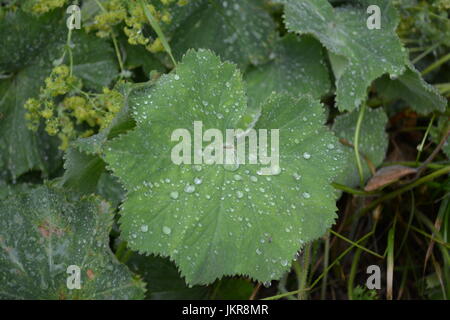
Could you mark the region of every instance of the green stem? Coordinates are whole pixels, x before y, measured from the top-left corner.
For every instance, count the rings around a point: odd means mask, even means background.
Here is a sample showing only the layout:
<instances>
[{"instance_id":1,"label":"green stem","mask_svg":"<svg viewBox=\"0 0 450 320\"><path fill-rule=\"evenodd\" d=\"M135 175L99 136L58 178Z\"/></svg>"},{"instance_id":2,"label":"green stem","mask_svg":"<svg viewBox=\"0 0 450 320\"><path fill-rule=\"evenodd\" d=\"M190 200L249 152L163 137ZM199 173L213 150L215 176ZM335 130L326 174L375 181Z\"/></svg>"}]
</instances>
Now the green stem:
<instances>
[{"instance_id":1,"label":"green stem","mask_svg":"<svg viewBox=\"0 0 450 320\"><path fill-rule=\"evenodd\" d=\"M362 250L375 256L381 259L383 259L383 256L364 247L358 244L334 231L330 229L330 233L331 233L341 239L357 247Z\"/></svg>"},{"instance_id":2,"label":"green stem","mask_svg":"<svg viewBox=\"0 0 450 320\"><path fill-rule=\"evenodd\" d=\"M366 107L366 103L363 103L359 112L359 115L357 121L354 138L354 148L355 154L360 180L360 185L362 189L364 185L364 174L359 152L359 140L362 121L363 120Z\"/></svg>"},{"instance_id":3,"label":"green stem","mask_svg":"<svg viewBox=\"0 0 450 320\"><path fill-rule=\"evenodd\" d=\"M430 131L435 118L435 115L433 114L423 138L421 142L417 148L418 152L416 159L416 162L418 162L420 158L421 153L423 150L423 148L427 138Z\"/></svg>"},{"instance_id":4,"label":"green stem","mask_svg":"<svg viewBox=\"0 0 450 320\"><path fill-rule=\"evenodd\" d=\"M307 296L305 288L307 283L308 274L310 263L311 243L308 243L305 247L303 255L300 266L301 270L301 273L299 281L299 286L298 299L301 300L305 300Z\"/></svg>"},{"instance_id":5,"label":"green stem","mask_svg":"<svg viewBox=\"0 0 450 320\"><path fill-rule=\"evenodd\" d=\"M324 273L323 280L321 284L321 300L325 300L326 298L326 291L327 283L328 273L327 269L329 264L329 260L330 242L330 234L329 230L326 234L326 237L324 245Z\"/></svg>"},{"instance_id":6,"label":"green stem","mask_svg":"<svg viewBox=\"0 0 450 320\"><path fill-rule=\"evenodd\" d=\"M73 56L71 48L71 43L72 29L69 29L67 39L66 45L66 49L69 55L69 75L72 76L73 70Z\"/></svg>"},{"instance_id":7,"label":"green stem","mask_svg":"<svg viewBox=\"0 0 450 320\"><path fill-rule=\"evenodd\" d=\"M450 60L450 53L446 55L440 58L440 59L433 63L425 69L421 73L423 76L438 68L445 63Z\"/></svg>"}]
</instances>

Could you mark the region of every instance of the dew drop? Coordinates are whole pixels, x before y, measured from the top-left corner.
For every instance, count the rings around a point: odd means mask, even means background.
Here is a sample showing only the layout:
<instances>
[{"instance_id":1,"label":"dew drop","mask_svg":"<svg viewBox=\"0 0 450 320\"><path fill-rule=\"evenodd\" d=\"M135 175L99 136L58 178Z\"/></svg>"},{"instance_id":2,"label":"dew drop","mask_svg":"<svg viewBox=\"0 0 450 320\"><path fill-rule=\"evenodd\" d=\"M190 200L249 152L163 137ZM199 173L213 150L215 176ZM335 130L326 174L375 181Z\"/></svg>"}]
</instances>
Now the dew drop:
<instances>
[{"instance_id":1,"label":"dew drop","mask_svg":"<svg viewBox=\"0 0 450 320\"><path fill-rule=\"evenodd\" d=\"M311 196L309 193L305 192L302 194L305 199L309 199Z\"/></svg>"},{"instance_id":2,"label":"dew drop","mask_svg":"<svg viewBox=\"0 0 450 320\"><path fill-rule=\"evenodd\" d=\"M195 192L195 186L191 185L186 185L184 189L185 192L187 193L191 193Z\"/></svg>"},{"instance_id":3,"label":"dew drop","mask_svg":"<svg viewBox=\"0 0 450 320\"><path fill-rule=\"evenodd\" d=\"M174 191L170 193L170 197L175 200L178 199L179 195L180 194L176 191Z\"/></svg>"},{"instance_id":4,"label":"dew drop","mask_svg":"<svg viewBox=\"0 0 450 320\"><path fill-rule=\"evenodd\" d=\"M147 232L148 230L148 225L142 225L140 229L141 229L142 232Z\"/></svg>"},{"instance_id":5,"label":"dew drop","mask_svg":"<svg viewBox=\"0 0 450 320\"><path fill-rule=\"evenodd\" d=\"M169 227L165 226L163 226L162 230L164 234L169 235L170 235L171 231L171 229Z\"/></svg>"},{"instance_id":6,"label":"dew drop","mask_svg":"<svg viewBox=\"0 0 450 320\"><path fill-rule=\"evenodd\" d=\"M304 159L310 159L311 157L312 156L308 153L306 151L303 155Z\"/></svg>"}]
</instances>

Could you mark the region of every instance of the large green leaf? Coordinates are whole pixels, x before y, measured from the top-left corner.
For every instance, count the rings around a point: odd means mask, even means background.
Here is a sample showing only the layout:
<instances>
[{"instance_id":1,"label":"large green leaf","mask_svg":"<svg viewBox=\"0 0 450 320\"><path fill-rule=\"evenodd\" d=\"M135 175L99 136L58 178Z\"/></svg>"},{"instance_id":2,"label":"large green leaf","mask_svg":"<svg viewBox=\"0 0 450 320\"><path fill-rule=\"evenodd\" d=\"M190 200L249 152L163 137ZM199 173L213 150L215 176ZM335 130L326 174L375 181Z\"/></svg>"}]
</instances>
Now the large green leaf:
<instances>
[{"instance_id":1,"label":"large green leaf","mask_svg":"<svg viewBox=\"0 0 450 320\"><path fill-rule=\"evenodd\" d=\"M369 163L376 169L384 160L388 146L388 137L385 130L388 120L383 108L373 109L368 108L365 113L363 120L361 124L359 139L359 146L360 158L362 163L364 179L365 180L371 176L371 171L369 167ZM358 186L360 181L354 148L354 138L359 111L355 111L336 117L333 129L334 133L343 141L348 158L346 162L345 169L339 176L336 181L339 183L350 186Z\"/></svg>"},{"instance_id":2,"label":"large green leaf","mask_svg":"<svg viewBox=\"0 0 450 320\"><path fill-rule=\"evenodd\" d=\"M418 71L411 64L402 75L396 79L390 79L387 75L375 81L375 85L380 95L385 98L390 99L396 99L400 98L404 100L418 113L425 114L435 111L435 110L444 111L446 106L447 102L439 93L437 89L425 82Z\"/></svg>"},{"instance_id":3,"label":"large green leaf","mask_svg":"<svg viewBox=\"0 0 450 320\"><path fill-rule=\"evenodd\" d=\"M267 61L270 53L271 47L275 39L275 25L270 15L261 8L261 0L221 0L217 1L201 0L199 1L190 1L188 5L180 8L183 13L175 14L174 24L176 28L171 37L171 45L176 57L180 57L190 48L198 49L203 48L210 49L217 53L224 60L229 60L235 62L243 69L250 63L257 65ZM186 12L190 13L186 17Z\"/></svg>"},{"instance_id":4,"label":"large green leaf","mask_svg":"<svg viewBox=\"0 0 450 320\"><path fill-rule=\"evenodd\" d=\"M315 98L319 98L330 91L331 87L330 77L325 62L323 49L319 42L310 37L301 37L300 39L295 35L289 34L278 41L274 51L274 60L264 65L257 67L245 75L245 79L247 83L247 91L249 99L249 105L253 107L257 107L269 97L272 92L289 93L295 96L302 94L309 94Z\"/></svg>"},{"instance_id":5,"label":"large green leaf","mask_svg":"<svg viewBox=\"0 0 450 320\"><path fill-rule=\"evenodd\" d=\"M49 74L52 68L52 62L61 57L66 40L67 29L65 25L65 20L55 19L56 13L35 18L19 11L7 13L4 19L0 21L0 37L2 41L0 48L0 73L6 72L11 75L8 79L0 81L0 164L11 173L13 178L32 169L47 171L47 159L49 155L45 152L49 147L48 137L36 134L28 130L24 118L25 110L23 106L26 100L39 94L39 88L44 85L43 81ZM98 38L86 35L81 31L74 31L73 38L73 70L75 75L82 78L87 87L97 89L107 85L118 74L113 51L109 44Z\"/></svg>"},{"instance_id":6,"label":"large green leaf","mask_svg":"<svg viewBox=\"0 0 450 320\"><path fill-rule=\"evenodd\" d=\"M1 280L0 297L10 299L138 299L144 296L143 283L134 277L127 267L118 262L109 247L109 234L113 219L109 206L106 202L94 197L79 199L75 196L43 185L26 193L20 193L0 203L0 282ZM72 265L79 266L81 273L81 289L68 289L67 282L68 277L67 268Z\"/></svg>"},{"instance_id":7,"label":"large green leaf","mask_svg":"<svg viewBox=\"0 0 450 320\"><path fill-rule=\"evenodd\" d=\"M189 284L207 284L224 275L243 274L260 281L267 281L279 278L289 267L291 260L303 244L323 235L335 219L335 197L330 183L340 170L342 152L336 139L326 127L323 106L309 96L294 98L287 95L275 95L264 105L255 129L280 129L280 165L273 176L257 175L262 165L248 164L234 166L217 164L175 165L171 160L171 149L176 143L171 141L172 132L181 127L193 132L193 121L202 121L204 128L217 128L224 134L226 129L234 129L246 112L246 99L240 74L232 64L222 62L208 50L188 51L176 70L177 74L163 75L153 88L136 91L129 102L138 125L135 129L109 142L105 148L105 160L127 189L127 197L122 207L120 222L123 236L133 250L168 256L177 263Z\"/></svg>"},{"instance_id":8,"label":"large green leaf","mask_svg":"<svg viewBox=\"0 0 450 320\"><path fill-rule=\"evenodd\" d=\"M340 110L352 110L358 107L365 99L367 89L374 80L385 74L389 74L393 77L398 77L404 72L407 59L407 54L395 32L399 19L393 4L388 0L355 0L352 6L333 7L327 0L281 0L285 5L285 12L284 17L286 25L289 31L301 34L311 34L318 38L325 47L332 53L330 57L335 71L337 103ZM378 5L381 10L381 29L369 30L366 21L369 16L366 12L369 5Z\"/></svg>"}]
</instances>

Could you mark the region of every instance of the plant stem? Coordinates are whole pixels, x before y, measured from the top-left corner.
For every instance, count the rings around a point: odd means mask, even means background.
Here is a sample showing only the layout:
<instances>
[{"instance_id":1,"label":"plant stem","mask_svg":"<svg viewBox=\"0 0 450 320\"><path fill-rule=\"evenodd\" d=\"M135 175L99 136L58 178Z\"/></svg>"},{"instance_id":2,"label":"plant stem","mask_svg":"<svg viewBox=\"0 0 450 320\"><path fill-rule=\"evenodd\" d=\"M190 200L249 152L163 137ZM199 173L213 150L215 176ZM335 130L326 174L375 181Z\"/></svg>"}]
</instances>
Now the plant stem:
<instances>
[{"instance_id":1,"label":"plant stem","mask_svg":"<svg viewBox=\"0 0 450 320\"><path fill-rule=\"evenodd\" d=\"M326 298L326 291L327 283L328 273L327 269L329 264L330 241L330 232L328 231L325 236L324 249L324 273L323 280L321 284L321 300L325 300Z\"/></svg>"},{"instance_id":2,"label":"plant stem","mask_svg":"<svg viewBox=\"0 0 450 320\"><path fill-rule=\"evenodd\" d=\"M359 152L359 141L361 126L363 120L366 107L366 103L363 103L359 112L359 115L357 121L354 138L354 148L355 154L360 180L360 185L362 189L364 185L364 174Z\"/></svg>"}]
</instances>

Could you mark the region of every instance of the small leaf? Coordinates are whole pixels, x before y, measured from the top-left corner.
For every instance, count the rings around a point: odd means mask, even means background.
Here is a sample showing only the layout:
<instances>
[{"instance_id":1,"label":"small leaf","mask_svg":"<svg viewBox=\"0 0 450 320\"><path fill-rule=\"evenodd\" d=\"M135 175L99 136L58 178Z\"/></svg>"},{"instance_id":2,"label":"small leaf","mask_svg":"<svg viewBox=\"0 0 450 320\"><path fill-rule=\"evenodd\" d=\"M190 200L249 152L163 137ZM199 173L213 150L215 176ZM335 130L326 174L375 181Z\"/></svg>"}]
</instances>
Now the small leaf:
<instances>
[{"instance_id":1,"label":"small leaf","mask_svg":"<svg viewBox=\"0 0 450 320\"><path fill-rule=\"evenodd\" d=\"M64 155L65 163L64 165L65 171L63 176L59 182L59 185L69 190L76 191L84 194L88 194L92 193L96 190L100 177L104 170L105 164L99 156L87 154L78 150L75 148L69 148Z\"/></svg>"},{"instance_id":2,"label":"small leaf","mask_svg":"<svg viewBox=\"0 0 450 320\"><path fill-rule=\"evenodd\" d=\"M397 181L406 176L417 172L416 168L412 168L400 165L394 165L392 166L384 167L378 170L375 174L367 183L364 189L366 191L371 191L379 189L387 185Z\"/></svg>"},{"instance_id":3,"label":"small leaf","mask_svg":"<svg viewBox=\"0 0 450 320\"><path fill-rule=\"evenodd\" d=\"M184 128L192 132L193 121L202 121L207 128L218 128L224 134L225 129L234 129L246 112L246 102L242 79L234 65L222 62L208 50L189 51L178 65L176 74L163 75L153 87L134 91L129 103L138 125L135 129L109 142L105 148L105 160L127 189L127 197L122 207L120 219L122 234L131 249L170 257L176 262L188 284L207 284L225 275L242 274L263 282L279 278L288 270L291 260L302 245L323 235L335 220L335 195L330 184L341 169L342 153L337 140L326 127L323 106L308 96L295 99L286 95L274 95L263 107L255 129L280 129L280 170L276 176L260 176L257 172L265 165L244 164L232 171L224 165L175 165L171 159L171 149L176 143L170 140L174 129Z\"/></svg>"},{"instance_id":4,"label":"small leaf","mask_svg":"<svg viewBox=\"0 0 450 320\"><path fill-rule=\"evenodd\" d=\"M390 0L359 0L353 1L351 6L347 5L333 8L327 0L281 0L285 4L284 19L288 30L301 34L312 34L333 54L330 56L332 65L338 63L339 67L334 66L336 82L337 105L340 111L347 110L351 111L358 107L365 100L367 89L374 80L385 74L398 77L404 72L407 61L407 54L395 32L399 19L396 11ZM378 5L381 10L381 29L369 30L366 22L368 15L366 11L369 5ZM337 56L337 60L332 58Z\"/></svg>"},{"instance_id":5,"label":"small leaf","mask_svg":"<svg viewBox=\"0 0 450 320\"><path fill-rule=\"evenodd\" d=\"M411 64L405 72L395 80L391 79L388 76L384 76L376 81L375 85L380 95L388 99L396 99L400 98L404 100L416 111L421 114L427 114L434 111L444 111L447 103L445 99L440 95L437 89L425 82L418 71Z\"/></svg>"},{"instance_id":6,"label":"small leaf","mask_svg":"<svg viewBox=\"0 0 450 320\"><path fill-rule=\"evenodd\" d=\"M143 282L134 278L130 271L116 260L109 247L109 234L112 224L113 216L107 203L94 197L78 199L76 195L62 192L45 186L41 186L26 193L21 193L0 203L0 280L2 284L0 297L4 299L141 299L144 295ZM67 268L72 265L79 266L81 274L81 289L68 289L67 282L68 277Z\"/></svg>"}]
</instances>

